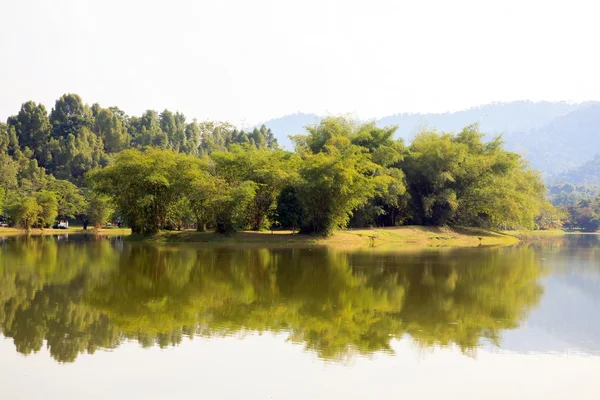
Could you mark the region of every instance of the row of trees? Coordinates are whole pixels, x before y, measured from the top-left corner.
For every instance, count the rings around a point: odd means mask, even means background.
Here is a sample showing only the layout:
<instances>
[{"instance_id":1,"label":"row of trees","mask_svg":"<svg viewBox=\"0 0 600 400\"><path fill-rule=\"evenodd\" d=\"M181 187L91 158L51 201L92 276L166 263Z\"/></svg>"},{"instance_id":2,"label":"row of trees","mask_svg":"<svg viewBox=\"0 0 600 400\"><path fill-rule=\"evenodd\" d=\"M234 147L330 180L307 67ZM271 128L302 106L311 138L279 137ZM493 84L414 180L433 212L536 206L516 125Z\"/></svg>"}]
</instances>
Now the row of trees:
<instances>
[{"instance_id":1,"label":"row of trees","mask_svg":"<svg viewBox=\"0 0 600 400\"><path fill-rule=\"evenodd\" d=\"M561 209L565 215L565 227L571 229L580 229L587 232L597 232L600 228L600 196L592 199L587 199L581 200L575 204L563 207Z\"/></svg>"},{"instance_id":2,"label":"row of trees","mask_svg":"<svg viewBox=\"0 0 600 400\"><path fill-rule=\"evenodd\" d=\"M580 184L574 185L568 184L555 184L549 188L549 199L553 205L557 208L561 220L564 221L564 227L570 229L579 229L588 232L594 232L600 230L600 188L596 185Z\"/></svg>"},{"instance_id":3,"label":"row of trees","mask_svg":"<svg viewBox=\"0 0 600 400\"><path fill-rule=\"evenodd\" d=\"M495 228L550 227L557 223L553 209L545 200L545 189L537 173L531 170L519 155L504 150L500 137L486 142L476 125L466 127L459 134L421 132L408 147L394 137L396 127L379 128L373 123L362 124L346 118L327 118L294 138L296 152L280 151L272 132L264 127L249 132L239 131L229 124L216 122L188 123L181 113L147 111L140 117L128 117L119 109L84 105L78 95L65 95L57 101L49 116L42 105L29 102L0 129L0 153L10 166L2 166L4 203L12 222L27 227L48 225L52 217L81 217L86 221L98 222L114 208L135 233L152 234L163 228L194 224L199 231L211 227L224 234L240 229L261 229L278 226L315 234L328 234L339 227L394 226L406 223L429 225L449 224Z\"/></svg>"},{"instance_id":4,"label":"row of trees","mask_svg":"<svg viewBox=\"0 0 600 400\"><path fill-rule=\"evenodd\" d=\"M477 126L469 126L456 135L433 132L420 133L408 148L399 140L393 139L395 127L381 128L372 123L358 124L345 118L329 118L308 129L308 134L294 137L297 149L295 153L274 149L235 145L202 157L151 148L142 151L133 149L118 153L110 166L93 172L87 177L94 190L113 199L118 210L136 233L151 234L166 226L194 223L200 231L213 225L219 233L229 233L238 229L262 229L276 225L294 229L298 227L306 233L327 235L336 229L348 226L393 226L405 223L440 226L449 224L500 228L533 227L537 224L552 224L539 217L550 206L545 199L545 188L536 172L530 170L519 155L505 151L499 138L486 143Z\"/></svg>"},{"instance_id":5,"label":"row of trees","mask_svg":"<svg viewBox=\"0 0 600 400\"><path fill-rule=\"evenodd\" d=\"M103 224L113 211L109 199L92 192L85 183L86 173L110 164L115 154L126 149L151 147L200 156L219 150L224 150L236 142L258 148L277 148L277 142L272 132L264 127L247 132L238 130L229 123L187 121L183 114L165 110L161 113L148 109L141 117L130 117L116 107L103 108L96 104L88 107L77 94L64 94L57 102L49 114L45 107L32 101L24 103L17 114L9 117L6 124L0 122L0 215L8 215L9 222L27 228L50 226L56 218L81 218L85 228L89 224L97 225Z\"/></svg>"},{"instance_id":6,"label":"row of trees","mask_svg":"<svg viewBox=\"0 0 600 400\"><path fill-rule=\"evenodd\" d=\"M52 225L57 218L66 219L80 218L86 228L89 223L97 227L105 222L113 211L110 199L97 194L86 188L80 188L71 182L57 179L52 174L47 174L44 168L38 167L37 160L29 158L30 152L23 153L19 152L12 156L0 153L0 216L6 215L11 223L26 229L47 227Z\"/></svg>"},{"instance_id":7,"label":"row of trees","mask_svg":"<svg viewBox=\"0 0 600 400\"><path fill-rule=\"evenodd\" d=\"M233 143L247 144L259 148L277 148L277 142L272 132L264 126L248 132L237 130L232 124L221 122L199 122L195 120L189 122L183 114L166 110L160 113L153 110L146 111L139 117L127 115L116 107L103 108L97 104L88 107L77 94L66 94L57 100L49 114L44 105L31 101L24 103L17 114L9 117L6 124L0 124L0 150L4 153L12 156L20 152L37 161L39 165L59 179L66 179L79 184L83 184L84 175L91 170L108 165L112 154L131 148L155 147L195 155L209 154L214 151L223 150Z\"/></svg>"}]
</instances>

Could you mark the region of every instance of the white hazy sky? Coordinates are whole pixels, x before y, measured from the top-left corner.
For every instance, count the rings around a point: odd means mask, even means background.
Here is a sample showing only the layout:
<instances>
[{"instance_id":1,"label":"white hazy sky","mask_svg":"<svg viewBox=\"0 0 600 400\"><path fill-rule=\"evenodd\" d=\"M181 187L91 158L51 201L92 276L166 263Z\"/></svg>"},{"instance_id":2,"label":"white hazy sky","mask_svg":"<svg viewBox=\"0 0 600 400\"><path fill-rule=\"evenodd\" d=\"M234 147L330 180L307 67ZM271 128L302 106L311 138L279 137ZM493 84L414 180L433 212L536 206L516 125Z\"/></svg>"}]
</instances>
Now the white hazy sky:
<instances>
[{"instance_id":1,"label":"white hazy sky","mask_svg":"<svg viewBox=\"0 0 600 400\"><path fill-rule=\"evenodd\" d=\"M77 92L89 104L116 105L133 115L150 108L180 110L190 118L228 120L240 124L249 124L295 112L352 113L365 119L401 112L437 112L452 111L490 102L526 99L582 101L600 99L599 5L597 0L489 0L300 0L296 1L276 0L139 0L0 0L0 120L17 112L22 102L32 99L51 108L55 99L65 92Z\"/></svg>"}]
</instances>

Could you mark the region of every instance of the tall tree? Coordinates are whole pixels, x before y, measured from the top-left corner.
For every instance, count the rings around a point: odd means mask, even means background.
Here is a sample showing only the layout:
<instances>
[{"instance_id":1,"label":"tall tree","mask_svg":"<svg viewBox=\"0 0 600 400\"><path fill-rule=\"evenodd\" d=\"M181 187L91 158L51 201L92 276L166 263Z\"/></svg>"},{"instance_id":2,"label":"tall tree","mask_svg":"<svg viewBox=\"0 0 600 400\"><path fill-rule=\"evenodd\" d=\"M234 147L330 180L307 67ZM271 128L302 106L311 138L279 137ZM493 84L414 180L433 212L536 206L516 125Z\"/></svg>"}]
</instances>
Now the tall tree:
<instances>
[{"instance_id":1,"label":"tall tree","mask_svg":"<svg viewBox=\"0 0 600 400\"><path fill-rule=\"evenodd\" d=\"M56 139L65 138L70 134L77 134L80 128L85 127L91 128L93 124L93 116L91 108L84 104L80 96L76 94L65 94L55 102L55 105L50 114L50 120L53 126L53 134Z\"/></svg>"},{"instance_id":2,"label":"tall tree","mask_svg":"<svg viewBox=\"0 0 600 400\"><path fill-rule=\"evenodd\" d=\"M300 169L301 182L298 188L299 197L303 205L304 219L301 230L305 233L325 235L331 234L336 228L345 228L355 209L364 204L375 194L376 185L373 177L377 168L376 164L372 163L369 156L358 146L352 145L348 137L338 136L332 136L325 144L321 151L315 154L306 154Z\"/></svg>"},{"instance_id":3,"label":"tall tree","mask_svg":"<svg viewBox=\"0 0 600 400\"><path fill-rule=\"evenodd\" d=\"M433 225L455 224L473 226L508 227L533 227L535 217L544 203L545 188L538 174L530 170L518 154L505 151L500 137L484 144L477 125L467 127L457 135L445 133L427 132L419 134L411 144L409 153L402 165L407 177L415 218L413 222L418 224Z\"/></svg>"},{"instance_id":4,"label":"tall tree","mask_svg":"<svg viewBox=\"0 0 600 400\"><path fill-rule=\"evenodd\" d=\"M177 178L182 176L182 163L186 158L171 151L148 148L144 152L137 150L127 150L117 154L113 164L101 170L93 171L89 176L90 182L98 192L112 197L116 207L123 216L134 233L145 234L154 234L165 224L170 207L183 195L186 183Z\"/></svg>"},{"instance_id":5,"label":"tall tree","mask_svg":"<svg viewBox=\"0 0 600 400\"><path fill-rule=\"evenodd\" d=\"M131 138L121 119L110 109L99 109L95 118L94 132L102 139L104 147L104 151L108 153L116 153L129 147Z\"/></svg>"},{"instance_id":6,"label":"tall tree","mask_svg":"<svg viewBox=\"0 0 600 400\"><path fill-rule=\"evenodd\" d=\"M40 165L47 166L51 160L51 154L49 153L46 145L50 138L52 130L52 126L45 107L41 104L36 104L33 100L23 104L18 114L8 119L8 124L14 127L19 145L23 148L27 147L33 151L33 155L38 161Z\"/></svg>"}]
</instances>

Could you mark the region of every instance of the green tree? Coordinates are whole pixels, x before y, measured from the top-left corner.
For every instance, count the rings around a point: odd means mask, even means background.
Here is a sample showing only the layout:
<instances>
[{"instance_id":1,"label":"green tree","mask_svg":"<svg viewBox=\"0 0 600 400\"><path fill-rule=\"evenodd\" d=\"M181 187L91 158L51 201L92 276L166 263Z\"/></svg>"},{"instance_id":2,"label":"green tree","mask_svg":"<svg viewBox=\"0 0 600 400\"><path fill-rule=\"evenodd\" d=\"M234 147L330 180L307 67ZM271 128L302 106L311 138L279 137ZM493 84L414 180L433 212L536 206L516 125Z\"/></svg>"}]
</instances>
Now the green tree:
<instances>
[{"instance_id":1,"label":"green tree","mask_svg":"<svg viewBox=\"0 0 600 400\"><path fill-rule=\"evenodd\" d=\"M58 215L61 219L74 218L83 213L87 205L84 197L79 188L70 182L62 180L50 180L46 188L55 194L57 201L57 211Z\"/></svg>"},{"instance_id":2,"label":"green tree","mask_svg":"<svg viewBox=\"0 0 600 400\"><path fill-rule=\"evenodd\" d=\"M50 114L50 118L53 128L53 136L57 139L66 138L71 134L76 134L83 127L90 128L93 124L93 116L91 108L84 104L80 96L76 94L65 94L55 101L55 105Z\"/></svg>"},{"instance_id":3,"label":"green tree","mask_svg":"<svg viewBox=\"0 0 600 400\"><path fill-rule=\"evenodd\" d=\"M185 126L185 144L181 150L187 154L198 154L198 148L200 144L200 129L198 124L196 120L195 120Z\"/></svg>"},{"instance_id":4,"label":"green tree","mask_svg":"<svg viewBox=\"0 0 600 400\"><path fill-rule=\"evenodd\" d=\"M55 193L48 191L44 190L37 193L35 199L38 205L38 218L37 225L42 228L50 227L55 221L58 214L58 201Z\"/></svg>"},{"instance_id":5,"label":"green tree","mask_svg":"<svg viewBox=\"0 0 600 400\"><path fill-rule=\"evenodd\" d=\"M258 149L250 145L243 146L237 145L231 145L230 151L215 152L210 155L214 161L217 175L223 178L232 186L236 186L245 181L251 181L256 183L256 193L246 211L248 223L253 230L259 230L269 226L268 217L270 210L274 209L277 197L283 186L296 179L297 171L300 161L298 157L282 151L272 151L265 148Z\"/></svg>"},{"instance_id":6,"label":"green tree","mask_svg":"<svg viewBox=\"0 0 600 400\"><path fill-rule=\"evenodd\" d=\"M286 186L280 193L277 200L277 209L276 207L277 222L284 228L291 228L294 234L297 228L300 227L303 220L303 212L302 205L297 195L296 189L292 186Z\"/></svg>"},{"instance_id":7,"label":"green tree","mask_svg":"<svg viewBox=\"0 0 600 400\"><path fill-rule=\"evenodd\" d=\"M0 217L4 212L4 205L6 194L4 187L0 186Z\"/></svg>"},{"instance_id":8,"label":"green tree","mask_svg":"<svg viewBox=\"0 0 600 400\"><path fill-rule=\"evenodd\" d=\"M135 132L133 139L133 142L136 147L142 148L152 146L159 148L167 148L169 143L169 139L166 133L162 131L159 116L157 112L153 110L147 110L137 121L132 122L132 127Z\"/></svg>"},{"instance_id":9,"label":"green tree","mask_svg":"<svg viewBox=\"0 0 600 400\"><path fill-rule=\"evenodd\" d=\"M215 176L210 171L210 166L207 160L195 159L197 160L190 160L191 165L181 169L186 174L183 178L187 183L185 191L185 195L188 202L190 211L193 216L197 231L202 232L206 231L207 224L215 220L215 210L217 202L223 194L223 188L228 185L224 180Z\"/></svg>"},{"instance_id":10,"label":"green tree","mask_svg":"<svg viewBox=\"0 0 600 400\"><path fill-rule=\"evenodd\" d=\"M87 228L87 224L92 224L92 225L96 231L102 227L109 220L110 216L115 212L109 197L91 192L87 200L87 206L85 215L87 220L84 223L84 229Z\"/></svg>"},{"instance_id":11,"label":"green tree","mask_svg":"<svg viewBox=\"0 0 600 400\"><path fill-rule=\"evenodd\" d=\"M95 117L95 122L94 131L102 140L104 147L104 151L108 153L115 153L128 148L130 144L131 138L121 119L110 109L100 109Z\"/></svg>"},{"instance_id":12,"label":"green tree","mask_svg":"<svg viewBox=\"0 0 600 400\"><path fill-rule=\"evenodd\" d=\"M353 145L347 137L336 136L327 141L322 151L316 154L306 154L300 169L301 182L298 187L298 194L303 206L304 218L301 230L304 233L327 235L331 234L335 229L346 227L354 210L363 205L375 194L376 186L374 175L377 169L377 165L371 162L369 154L365 153L361 147Z\"/></svg>"},{"instance_id":13,"label":"green tree","mask_svg":"<svg viewBox=\"0 0 600 400\"><path fill-rule=\"evenodd\" d=\"M13 199L7 210L8 215L15 224L29 231L33 227L37 226L39 220L39 216L41 212L41 208L38 204L35 197L24 197L26 198Z\"/></svg>"},{"instance_id":14,"label":"green tree","mask_svg":"<svg viewBox=\"0 0 600 400\"><path fill-rule=\"evenodd\" d=\"M184 192L186 183L177 178L181 176L181 165L185 160L185 156L177 154L171 151L149 148L143 152L138 150L128 150L117 154L113 164L101 170L94 171L89 176L90 182L98 192L112 197L116 207L123 216L134 233L143 234L154 234L165 224L169 209Z\"/></svg>"},{"instance_id":15,"label":"green tree","mask_svg":"<svg viewBox=\"0 0 600 400\"><path fill-rule=\"evenodd\" d=\"M465 127L457 136L445 133L427 132L419 134L411 144L408 155L401 165L407 177L414 215L413 223L429 225L455 224L473 226L514 228L519 227L533 228L535 218L544 203L545 188L538 174L530 169L519 155L503 150L503 144L499 137L485 144L477 125Z\"/></svg>"},{"instance_id":16,"label":"green tree","mask_svg":"<svg viewBox=\"0 0 600 400\"><path fill-rule=\"evenodd\" d=\"M230 234L245 226L246 222L246 210L253 200L256 194L257 188L257 183L250 181L245 181L236 186L231 186L224 188L221 195L215 200L216 228L217 233L226 234Z\"/></svg>"},{"instance_id":17,"label":"green tree","mask_svg":"<svg viewBox=\"0 0 600 400\"><path fill-rule=\"evenodd\" d=\"M103 148L102 140L86 127L81 127L76 134L70 133L64 138L60 140L60 154L55 157L55 176L61 179L70 180L78 184L82 184L85 174L95 168L106 165L108 161Z\"/></svg>"},{"instance_id":18,"label":"green tree","mask_svg":"<svg viewBox=\"0 0 600 400\"><path fill-rule=\"evenodd\" d=\"M43 167L49 165L52 157L47 148L47 143L51 137L52 127L45 107L41 104L36 104L33 100L23 104L18 114L8 119L8 124L14 128L18 141L19 145L23 148L27 147L33 151L33 155Z\"/></svg>"},{"instance_id":19,"label":"green tree","mask_svg":"<svg viewBox=\"0 0 600 400\"><path fill-rule=\"evenodd\" d=\"M5 154L0 154L0 186L4 187L7 190L15 190L18 186L18 181L20 164L10 156Z\"/></svg>"}]
</instances>

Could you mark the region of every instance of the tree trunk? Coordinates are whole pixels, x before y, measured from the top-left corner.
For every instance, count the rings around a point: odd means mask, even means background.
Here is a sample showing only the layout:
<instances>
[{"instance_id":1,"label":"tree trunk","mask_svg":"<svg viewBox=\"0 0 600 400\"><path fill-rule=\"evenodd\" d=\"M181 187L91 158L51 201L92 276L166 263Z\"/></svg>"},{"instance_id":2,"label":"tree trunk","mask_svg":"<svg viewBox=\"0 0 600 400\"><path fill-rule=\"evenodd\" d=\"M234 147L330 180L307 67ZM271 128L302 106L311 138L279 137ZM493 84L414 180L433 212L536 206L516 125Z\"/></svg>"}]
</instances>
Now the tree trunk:
<instances>
[{"instance_id":1,"label":"tree trunk","mask_svg":"<svg viewBox=\"0 0 600 400\"><path fill-rule=\"evenodd\" d=\"M204 223L199 220L197 220L197 232L206 232L206 223Z\"/></svg>"}]
</instances>

